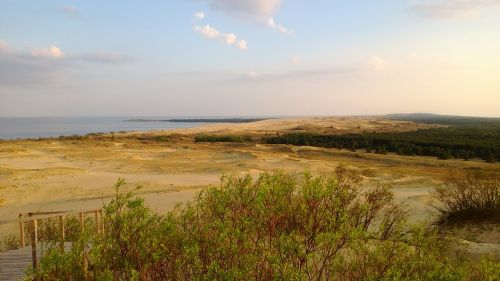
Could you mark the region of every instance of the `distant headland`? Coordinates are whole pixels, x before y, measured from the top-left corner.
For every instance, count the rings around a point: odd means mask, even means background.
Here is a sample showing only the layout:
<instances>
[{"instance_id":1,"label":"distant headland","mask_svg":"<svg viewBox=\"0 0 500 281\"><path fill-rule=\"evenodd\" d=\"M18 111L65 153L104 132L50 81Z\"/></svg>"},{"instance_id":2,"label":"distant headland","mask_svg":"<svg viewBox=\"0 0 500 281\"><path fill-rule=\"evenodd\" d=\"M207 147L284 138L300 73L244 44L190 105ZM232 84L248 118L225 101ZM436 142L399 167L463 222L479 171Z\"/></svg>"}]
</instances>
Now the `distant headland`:
<instances>
[{"instance_id":1,"label":"distant headland","mask_svg":"<svg viewBox=\"0 0 500 281\"><path fill-rule=\"evenodd\" d=\"M133 119L123 120L126 122L183 122L206 123L247 123L266 120L273 119L275 118L193 118L195 119L187 118L183 118L181 119Z\"/></svg>"}]
</instances>

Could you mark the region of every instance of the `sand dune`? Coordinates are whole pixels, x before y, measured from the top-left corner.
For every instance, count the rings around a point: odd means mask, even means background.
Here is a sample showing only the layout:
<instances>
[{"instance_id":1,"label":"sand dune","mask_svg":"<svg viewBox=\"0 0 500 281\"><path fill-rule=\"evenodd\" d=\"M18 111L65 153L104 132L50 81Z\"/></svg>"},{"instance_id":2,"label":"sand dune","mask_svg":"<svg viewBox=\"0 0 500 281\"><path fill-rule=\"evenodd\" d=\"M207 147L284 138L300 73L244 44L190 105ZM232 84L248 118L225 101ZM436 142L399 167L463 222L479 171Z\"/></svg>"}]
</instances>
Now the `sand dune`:
<instances>
[{"instance_id":1,"label":"sand dune","mask_svg":"<svg viewBox=\"0 0 500 281\"><path fill-rule=\"evenodd\" d=\"M314 117L261 121L253 123L208 125L196 128L167 131L139 132L117 134L113 137L100 135L82 140L61 139L0 141L0 221L15 220L19 212L43 210L48 211L83 209L99 206L114 194L113 184L119 178L125 178L128 183L122 191L134 190L137 186L143 186L138 192L146 198L147 204L156 210L163 212L173 207L176 203L190 200L200 188L218 183L221 175L225 173L248 173L257 174L262 171L281 169L301 173L306 169L316 173L331 171L341 163L359 171L366 181L376 181L392 185L397 200L408 204L412 212L412 221L428 219L433 214L428 204L432 199L429 194L450 170L477 167L493 168L498 166L481 162L453 160L440 161L431 157L409 157L394 155L379 155L333 149L247 143L193 143L193 135L201 133L262 135L294 131L326 131L330 133L372 131L400 131L428 127L424 125L388 120L378 117L355 117L349 118L327 117ZM0 235L15 231L15 225L0 224ZM176 137L164 142L154 141L144 137L171 135Z\"/></svg>"}]
</instances>

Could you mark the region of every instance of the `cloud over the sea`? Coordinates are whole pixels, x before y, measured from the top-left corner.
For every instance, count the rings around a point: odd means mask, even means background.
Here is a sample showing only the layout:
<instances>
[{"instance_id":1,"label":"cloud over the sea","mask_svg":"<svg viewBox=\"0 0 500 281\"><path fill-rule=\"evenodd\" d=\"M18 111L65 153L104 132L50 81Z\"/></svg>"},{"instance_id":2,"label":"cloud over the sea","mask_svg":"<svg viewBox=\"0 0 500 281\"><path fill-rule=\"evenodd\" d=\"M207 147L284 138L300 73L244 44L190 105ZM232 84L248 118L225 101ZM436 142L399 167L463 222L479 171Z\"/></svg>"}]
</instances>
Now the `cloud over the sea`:
<instances>
[{"instance_id":1,"label":"cloud over the sea","mask_svg":"<svg viewBox=\"0 0 500 281\"><path fill-rule=\"evenodd\" d=\"M432 19L457 19L455 20L471 19L480 17L482 11L491 8L500 7L500 0L419 0L410 5L409 11L415 15L420 17Z\"/></svg>"},{"instance_id":2,"label":"cloud over the sea","mask_svg":"<svg viewBox=\"0 0 500 281\"><path fill-rule=\"evenodd\" d=\"M45 48L36 48L32 49L31 54L33 57L51 59L61 59L65 57L65 55L59 47L52 45L52 46Z\"/></svg>"},{"instance_id":3,"label":"cloud over the sea","mask_svg":"<svg viewBox=\"0 0 500 281\"><path fill-rule=\"evenodd\" d=\"M103 52L94 52L82 54L66 54L59 46L53 45L46 47L34 47L27 50L19 49L12 46L6 42L0 40L0 85L21 86L41 86L50 84L61 70L76 67L81 63L93 63L112 64L129 61L129 58L123 55Z\"/></svg>"},{"instance_id":4,"label":"cloud over the sea","mask_svg":"<svg viewBox=\"0 0 500 281\"><path fill-rule=\"evenodd\" d=\"M0 55L3 54L8 53L10 50L10 46L8 45L9 44L3 41L0 41Z\"/></svg>"},{"instance_id":5,"label":"cloud over the sea","mask_svg":"<svg viewBox=\"0 0 500 281\"><path fill-rule=\"evenodd\" d=\"M298 65L300 62L301 61L300 58L295 56L296 57L291 57L289 60L290 63L294 65Z\"/></svg>"},{"instance_id":6,"label":"cloud over the sea","mask_svg":"<svg viewBox=\"0 0 500 281\"><path fill-rule=\"evenodd\" d=\"M228 13L245 14L251 15L257 17L268 17L272 16L282 3L282 0L205 0L213 9L220 10Z\"/></svg>"},{"instance_id":7,"label":"cloud over the sea","mask_svg":"<svg viewBox=\"0 0 500 281\"><path fill-rule=\"evenodd\" d=\"M130 61L130 58L124 55L106 52L102 51L98 51L98 52L89 53L73 57L76 59L80 59L87 62L108 63L121 63L125 62Z\"/></svg>"}]
</instances>

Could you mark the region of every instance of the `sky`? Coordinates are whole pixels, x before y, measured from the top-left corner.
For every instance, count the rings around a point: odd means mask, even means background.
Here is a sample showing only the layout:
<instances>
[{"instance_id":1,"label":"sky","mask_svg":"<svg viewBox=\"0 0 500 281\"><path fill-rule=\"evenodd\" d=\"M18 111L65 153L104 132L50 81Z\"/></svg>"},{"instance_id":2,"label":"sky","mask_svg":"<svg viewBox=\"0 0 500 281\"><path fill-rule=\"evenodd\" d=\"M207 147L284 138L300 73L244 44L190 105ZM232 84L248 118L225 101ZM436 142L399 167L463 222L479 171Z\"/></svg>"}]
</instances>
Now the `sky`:
<instances>
[{"instance_id":1,"label":"sky","mask_svg":"<svg viewBox=\"0 0 500 281\"><path fill-rule=\"evenodd\" d=\"M191 0L107 1L0 0L0 117L43 116L264 116L363 115L422 112L476 116L500 116L500 0Z\"/></svg>"}]
</instances>

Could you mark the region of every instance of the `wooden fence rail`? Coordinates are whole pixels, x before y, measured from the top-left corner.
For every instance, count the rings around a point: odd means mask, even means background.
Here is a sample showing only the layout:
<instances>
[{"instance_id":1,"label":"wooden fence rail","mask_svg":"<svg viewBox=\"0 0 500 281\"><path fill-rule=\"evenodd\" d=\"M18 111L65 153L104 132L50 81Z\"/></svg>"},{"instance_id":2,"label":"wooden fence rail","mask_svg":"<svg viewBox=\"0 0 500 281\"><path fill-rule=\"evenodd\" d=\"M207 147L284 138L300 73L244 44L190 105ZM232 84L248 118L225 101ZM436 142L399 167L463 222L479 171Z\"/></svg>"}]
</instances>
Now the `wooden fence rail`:
<instances>
[{"instance_id":1,"label":"wooden fence rail","mask_svg":"<svg viewBox=\"0 0 500 281\"><path fill-rule=\"evenodd\" d=\"M39 240L38 233L38 222L46 219L58 218L59 232L59 247L62 253L65 249L65 217L72 215L78 215L80 229L83 233L85 227L85 223L84 219L86 214L93 214L95 223L95 235L104 234L104 222L102 209L90 209L92 210L72 211L40 212L31 212L24 214L19 213L19 235L20 247L22 248L26 246L25 228L28 224L30 236L29 234L32 251L33 270L37 270L39 261L37 254L37 248Z\"/></svg>"}]
</instances>

